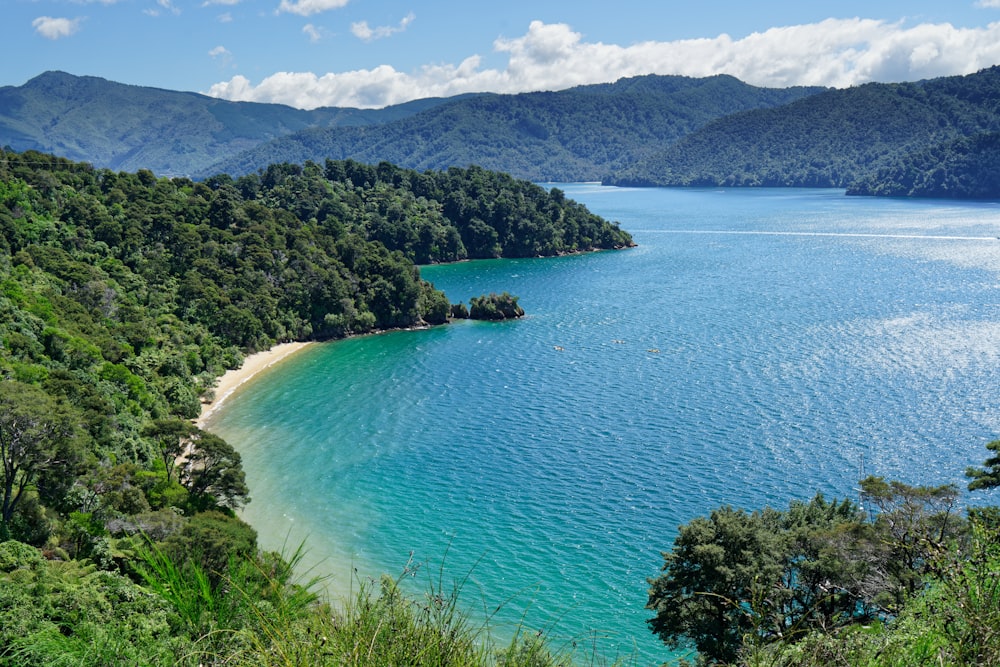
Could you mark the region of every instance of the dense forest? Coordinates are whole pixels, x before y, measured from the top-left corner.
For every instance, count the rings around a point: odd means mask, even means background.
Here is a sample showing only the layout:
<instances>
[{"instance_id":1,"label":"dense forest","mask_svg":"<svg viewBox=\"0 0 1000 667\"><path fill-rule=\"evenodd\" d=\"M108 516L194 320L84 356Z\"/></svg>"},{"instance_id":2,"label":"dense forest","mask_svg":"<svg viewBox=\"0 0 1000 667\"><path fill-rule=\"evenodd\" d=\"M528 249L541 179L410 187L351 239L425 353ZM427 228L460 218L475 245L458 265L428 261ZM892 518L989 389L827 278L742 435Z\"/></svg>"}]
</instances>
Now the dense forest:
<instances>
[{"instance_id":1,"label":"dense forest","mask_svg":"<svg viewBox=\"0 0 1000 667\"><path fill-rule=\"evenodd\" d=\"M847 195L900 196L951 199L1000 199L1000 134L994 132L958 139L930 147L921 151L888 160L886 166L852 183L847 190Z\"/></svg>"},{"instance_id":2,"label":"dense forest","mask_svg":"<svg viewBox=\"0 0 1000 667\"><path fill-rule=\"evenodd\" d=\"M330 156L373 162L384 160L417 169L443 169L474 164L536 181L594 181L625 167L717 118L748 109L775 107L819 92L819 88L768 89L751 86L729 76L698 78L651 75L620 80L616 83L582 86L558 92L543 92L508 95L484 94L448 103L394 122L363 127L310 129L267 142L239 156L213 165L212 170L236 174L252 172L272 162L315 160Z\"/></svg>"},{"instance_id":3,"label":"dense forest","mask_svg":"<svg viewBox=\"0 0 1000 667\"><path fill-rule=\"evenodd\" d=\"M972 75L940 78L921 82L890 84L874 83L843 90L832 90L802 99L779 108L748 111L722 118L687 136L647 160L606 179L608 184L660 186L794 186L846 188L858 180L874 182L871 175L907 160L905 156L936 150L939 145L984 133L1000 131L1000 67L994 67ZM906 168L936 170L938 165L911 163Z\"/></svg>"},{"instance_id":4,"label":"dense forest","mask_svg":"<svg viewBox=\"0 0 1000 667\"><path fill-rule=\"evenodd\" d=\"M402 597L389 580L365 588L343 616L324 610L310 590L293 579L294 554L259 554L254 530L234 515L250 498L239 455L229 443L191 424L219 374L240 364L243 354L286 340L332 337L446 321L451 303L421 277L414 260L426 262L478 257L547 255L632 244L626 233L555 191L479 169L429 173L349 162L278 166L236 180L222 175L201 182L106 170L36 152L14 153L0 152L0 593L0 664L289 664L288 652L329 657L328 664L370 664L352 641L387 654L378 664L400 664L393 651L417 651L405 641L427 644L436 632L442 653L425 653L425 664L474 664L493 655L483 637L472 637L442 594L432 614ZM392 617L400 632L377 647L360 625L381 623ZM515 296L473 298L473 309L520 310ZM510 665L544 651L530 641L507 648Z\"/></svg>"}]
</instances>

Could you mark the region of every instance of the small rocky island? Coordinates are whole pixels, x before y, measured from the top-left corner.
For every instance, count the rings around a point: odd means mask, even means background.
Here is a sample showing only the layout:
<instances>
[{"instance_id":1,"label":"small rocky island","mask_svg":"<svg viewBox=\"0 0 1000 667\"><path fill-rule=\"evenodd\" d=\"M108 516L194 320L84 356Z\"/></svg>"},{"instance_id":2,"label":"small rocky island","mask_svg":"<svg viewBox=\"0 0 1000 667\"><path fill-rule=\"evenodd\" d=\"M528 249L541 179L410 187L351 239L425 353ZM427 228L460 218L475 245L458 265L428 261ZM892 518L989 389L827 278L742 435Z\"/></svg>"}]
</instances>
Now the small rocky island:
<instances>
[{"instance_id":1,"label":"small rocky island","mask_svg":"<svg viewBox=\"0 0 1000 667\"><path fill-rule=\"evenodd\" d=\"M451 314L453 318L496 321L510 319L516 319L524 316L525 312L518 302L518 297L505 292L499 294L494 293L472 298L468 309L462 302L452 305Z\"/></svg>"}]
</instances>

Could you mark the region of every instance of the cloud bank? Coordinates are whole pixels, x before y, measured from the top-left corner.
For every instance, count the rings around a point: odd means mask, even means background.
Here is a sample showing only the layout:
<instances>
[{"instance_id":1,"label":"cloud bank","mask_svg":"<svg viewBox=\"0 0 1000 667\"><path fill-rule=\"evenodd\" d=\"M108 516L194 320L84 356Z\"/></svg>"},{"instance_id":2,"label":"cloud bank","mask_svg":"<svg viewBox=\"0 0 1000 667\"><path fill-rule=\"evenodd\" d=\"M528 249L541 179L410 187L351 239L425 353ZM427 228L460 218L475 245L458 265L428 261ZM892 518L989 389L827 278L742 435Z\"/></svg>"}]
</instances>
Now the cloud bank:
<instances>
[{"instance_id":1,"label":"cloud bank","mask_svg":"<svg viewBox=\"0 0 1000 667\"><path fill-rule=\"evenodd\" d=\"M922 24L911 27L883 21L857 18L827 20L812 24L774 28L736 40L724 34L714 38L640 43L628 46L586 42L566 24L531 23L525 36L497 39L493 51L508 55L504 69L482 69L480 56L472 55L459 64L427 65L407 74L385 64L371 69L318 75L310 72L277 72L255 85L240 75L212 86L207 94L231 100L281 103L307 109L323 106L376 108L420 98L486 91L504 93L560 89L645 74L668 74L700 77L727 73L755 86L778 87L805 85L847 87L873 81L893 82L971 73L1000 62L1000 22L980 28L956 28L949 24ZM301 8L344 4L347 0L283 0L282 4L296 4Z\"/></svg>"}]
</instances>

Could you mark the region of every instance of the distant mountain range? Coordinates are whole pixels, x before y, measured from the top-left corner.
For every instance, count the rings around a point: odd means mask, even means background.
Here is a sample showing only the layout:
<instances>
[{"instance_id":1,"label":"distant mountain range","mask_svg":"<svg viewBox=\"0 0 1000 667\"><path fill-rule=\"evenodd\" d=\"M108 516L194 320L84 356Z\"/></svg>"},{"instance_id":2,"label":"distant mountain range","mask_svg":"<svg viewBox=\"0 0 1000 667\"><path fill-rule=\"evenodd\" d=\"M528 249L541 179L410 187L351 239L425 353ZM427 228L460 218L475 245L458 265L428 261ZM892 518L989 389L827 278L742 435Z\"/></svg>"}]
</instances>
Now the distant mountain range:
<instances>
[{"instance_id":1,"label":"distant mountain range","mask_svg":"<svg viewBox=\"0 0 1000 667\"><path fill-rule=\"evenodd\" d=\"M514 95L477 94L417 101L376 110L325 107L307 112L282 105L224 101L199 94L125 85L94 77L79 77L61 72L47 72L18 87L0 87L0 143L16 150L39 150L117 170L149 169L160 175L184 175L199 178L223 172L236 176L256 171L272 163L348 158L373 163L387 160L403 167L421 169L476 165L533 180L598 180L715 119L739 111L781 105L822 90L817 88L766 89L753 87L726 76L697 79L683 77L649 76L555 92Z\"/></svg>"},{"instance_id":2,"label":"distant mountain range","mask_svg":"<svg viewBox=\"0 0 1000 667\"><path fill-rule=\"evenodd\" d=\"M975 74L896 84L870 84L847 89L802 88L772 89L753 87L727 75L702 78L651 75L558 91L511 95L481 94L421 100L377 110L325 107L307 112L282 105L224 101L202 95L133 86L50 71L18 87L0 87L0 144L19 150L39 150L117 170L149 169L158 174L204 178L221 172L236 176L260 171L271 163L350 159L367 163L389 162L418 171L475 165L536 181L601 180L607 184L653 186L799 186L848 188L850 193L946 197L1000 198L1000 140L1000 68L994 67Z\"/></svg>"},{"instance_id":3,"label":"distant mountain range","mask_svg":"<svg viewBox=\"0 0 1000 667\"><path fill-rule=\"evenodd\" d=\"M769 89L754 87L727 76L700 78L652 75L620 80L616 83L584 86L557 92L543 92L512 95L483 94L449 102L389 123L350 128L330 127L309 129L270 141L229 160L213 165L212 170L235 174L252 172L276 160L294 162L349 158L365 162L386 161L419 170L475 165L536 181L595 181L625 168L719 118L746 110L776 107L822 91L818 88Z\"/></svg>"},{"instance_id":4,"label":"distant mountain range","mask_svg":"<svg viewBox=\"0 0 1000 667\"><path fill-rule=\"evenodd\" d=\"M61 72L46 72L18 87L0 87L0 144L19 151L37 150L115 170L135 171L144 167L162 176L203 174L209 166L272 139L312 127L365 125L390 122L441 104L442 99L427 99L378 110L327 108L305 111L282 105L226 101L194 93L172 91L121 84L94 77L80 77Z\"/></svg>"}]
</instances>

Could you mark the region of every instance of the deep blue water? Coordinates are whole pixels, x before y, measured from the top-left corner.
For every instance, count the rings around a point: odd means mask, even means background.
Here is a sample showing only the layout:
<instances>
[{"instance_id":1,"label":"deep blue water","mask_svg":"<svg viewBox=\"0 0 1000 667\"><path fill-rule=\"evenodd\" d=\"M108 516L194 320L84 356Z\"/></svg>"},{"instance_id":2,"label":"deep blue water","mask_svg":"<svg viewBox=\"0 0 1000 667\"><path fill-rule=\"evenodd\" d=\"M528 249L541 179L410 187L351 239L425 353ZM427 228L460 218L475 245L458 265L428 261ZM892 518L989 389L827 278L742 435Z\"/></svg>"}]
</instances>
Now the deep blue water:
<instances>
[{"instance_id":1,"label":"deep blue water","mask_svg":"<svg viewBox=\"0 0 1000 667\"><path fill-rule=\"evenodd\" d=\"M425 268L422 273L454 301L497 290L515 293L529 315L521 321L495 324L468 322L312 346L258 379L217 413L209 426L241 450L254 500L244 513L270 548L305 539L317 572L331 573L335 596L357 586L352 578L401 573L409 558L422 565L413 581L419 592L430 577L461 581L465 602L504 636L519 622L546 630L555 641L595 645L602 655L634 654L641 665L671 657L645 627L646 577L656 576L679 525L724 503L752 509L823 494L854 497L862 472L917 483L964 483L962 471L986 458L985 443L1000 436L996 375L1000 357L1000 206L847 198L841 191L620 189L573 183L562 190L634 234L638 248L551 259L483 261Z\"/></svg>"}]
</instances>

